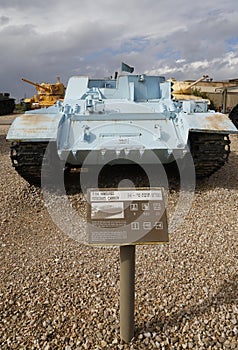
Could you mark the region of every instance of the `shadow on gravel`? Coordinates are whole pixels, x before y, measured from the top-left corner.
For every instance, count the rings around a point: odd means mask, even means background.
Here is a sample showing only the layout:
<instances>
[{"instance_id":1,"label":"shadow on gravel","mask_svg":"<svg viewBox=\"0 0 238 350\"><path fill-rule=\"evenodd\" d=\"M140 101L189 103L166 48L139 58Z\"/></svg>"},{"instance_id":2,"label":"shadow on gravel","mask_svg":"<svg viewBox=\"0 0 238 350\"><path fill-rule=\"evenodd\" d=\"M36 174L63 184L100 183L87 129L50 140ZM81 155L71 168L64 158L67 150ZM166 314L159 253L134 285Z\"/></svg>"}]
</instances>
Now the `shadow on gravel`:
<instances>
[{"instance_id":1,"label":"shadow on gravel","mask_svg":"<svg viewBox=\"0 0 238 350\"><path fill-rule=\"evenodd\" d=\"M105 188L113 187L117 188L119 184L123 187L123 183L127 188L130 181L131 186L140 187L146 187L150 184L153 186L164 186L164 181L160 179L158 172L155 171L153 176L149 180L147 175L139 165L131 165L123 166L115 165L113 166L105 166L99 174L98 181L98 187ZM196 191L201 191L218 188L234 189L238 189L238 156L235 152L231 152L228 162L220 169L208 178L196 179ZM180 175L177 167L175 163L164 166L164 169L167 176L167 186L170 192L173 190L179 192L180 188ZM65 182L66 194L71 195L81 193L82 189L80 185L80 171L73 171L65 174ZM88 170L88 174L83 178L87 181L82 185L85 187L97 187L91 180L91 173L98 173L97 168Z\"/></svg>"},{"instance_id":2,"label":"shadow on gravel","mask_svg":"<svg viewBox=\"0 0 238 350\"><path fill-rule=\"evenodd\" d=\"M88 168L65 170L64 175L64 184L62 190L62 194L66 192L67 195L71 195L85 193L87 188L104 188L133 187L164 187L166 190L179 192L181 190L194 190L194 180L196 183L196 187L195 191L205 191L218 188L238 189L238 156L235 152L231 152L228 163L208 178L194 179L194 172L192 178L190 169L186 166L180 164L181 174L176 163L176 162L165 165L149 165L142 167L138 164L122 165L105 165L102 169L96 166L92 166ZM53 167L54 176L50 178L47 189L52 192L59 192L57 177L57 170ZM181 184L180 178L183 180Z\"/></svg>"},{"instance_id":3,"label":"shadow on gravel","mask_svg":"<svg viewBox=\"0 0 238 350\"><path fill-rule=\"evenodd\" d=\"M0 153L3 154L9 153L9 160L10 158L10 143L6 141L6 136L5 134L1 134L0 132Z\"/></svg>"},{"instance_id":4,"label":"shadow on gravel","mask_svg":"<svg viewBox=\"0 0 238 350\"><path fill-rule=\"evenodd\" d=\"M199 178L196 182L196 189L197 191L201 191L209 189L221 188L228 189L238 189L238 156L233 150L230 154L228 162L220 169L208 178L200 179Z\"/></svg>"},{"instance_id":5,"label":"shadow on gravel","mask_svg":"<svg viewBox=\"0 0 238 350\"><path fill-rule=\"evenodd\" d=\"M238 289L238 275L234 275L230 280L224 282L224 283L220 288L215 295L210 297L206 299L200 304L196 304L190 307L184 307L178 312L173 313L167 317L162 311L159 316L150 321L148 325L147 321L144 326L136 329L136 336L143 332L158 332L158 330L162 332L167 328L176 326L179 327L184 323L184 319L191 320L196 317L208 312L211 312L211 307L215 308L221 305L232 304L237 305L238 299L237 291Z\"/></svg>"},{"instance_id":6,"label":"shadow on gravel","mask_svg":"<svg viewBox=\"0 0 238 350\"><path fill-rule=\"evenodd\" d=\"M170 189L179 190L179 175L178 170L175 164L167 166L162 170L157 168L152 169L149 176L143 168L136 164L131 165L122 165L104 166L101 171L96 167L89 168L81 178L79 170L66 172L64 177L65 181L65 187L67 195L72 195L84 192L86 188L94 188L92 187L104 188L133 187L164 187ZM99 174L96 182L94 175Z\"/></svg>"}]
</instances>

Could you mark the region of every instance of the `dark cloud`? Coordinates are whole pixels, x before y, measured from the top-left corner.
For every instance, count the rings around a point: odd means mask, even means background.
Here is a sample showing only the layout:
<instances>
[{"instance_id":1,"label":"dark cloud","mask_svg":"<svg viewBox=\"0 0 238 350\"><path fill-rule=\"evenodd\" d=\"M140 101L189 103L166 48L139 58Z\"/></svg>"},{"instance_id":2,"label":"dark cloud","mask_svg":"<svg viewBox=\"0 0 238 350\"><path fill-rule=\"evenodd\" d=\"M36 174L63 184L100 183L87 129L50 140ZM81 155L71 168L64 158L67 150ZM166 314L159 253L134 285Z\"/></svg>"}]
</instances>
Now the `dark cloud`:
<instances>
[{"instance_id":1,"label":"dark cloud","mask_svg":"<svg viewBox=\"0 0 238 350\"><path fill-rule=\"evenodd\" d=\"M62 81L66 84L69 77L76 74L95 76L106 76L111 75L120 68L120 63L124 61L135 67L135 72L151 72L169 77L173 76L178 79L189 79L196 78L205 73L213 75L215 79L223 79L230 78L238 69L237 46L237 21L236 0L225 1L217 0L215 9L213 0L192 3L188 0L169 0L165 1L149 0L136 1L116 0L100 0L96 2L84 0L71 0L70 4L62 0L49 0L46 5L39 1L26 0L18 1L12 0L0 5L0 46L1 50L0 61L0 91L9 90L17 98L35 93L34 87L27 85L20 80L22 76L38 82L54 82L57 75L61 76Z\"/></svg>"},{"instance_id":2,"label":"dark cloud","mask_svg":"<svg viewBox=\"0 0 238 350\"><path fill-rule=\"evenodd\" d=\"M1 16L0 17L0 26L3 26L9 23L10 19L9 17L3 15Z\"/></svg>"}]
</instances>

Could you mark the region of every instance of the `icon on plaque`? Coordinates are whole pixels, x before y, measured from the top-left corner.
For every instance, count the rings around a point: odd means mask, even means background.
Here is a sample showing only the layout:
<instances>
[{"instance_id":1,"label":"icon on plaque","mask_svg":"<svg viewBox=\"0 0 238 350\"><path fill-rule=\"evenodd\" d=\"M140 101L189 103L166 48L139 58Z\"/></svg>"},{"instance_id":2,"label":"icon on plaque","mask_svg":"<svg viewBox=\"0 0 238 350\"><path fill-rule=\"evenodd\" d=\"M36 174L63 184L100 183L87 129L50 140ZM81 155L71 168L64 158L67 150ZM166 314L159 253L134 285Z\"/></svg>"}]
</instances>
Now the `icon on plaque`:
<instances>
[{"instance_id":1,"label":"icon on plaque","mask_svg":"<svg viewBox=\"0 0 238 350\"><path fill-rule=\"evenodd\" d=\"M149 203L142 203L142 210L145 211L149 211L150 210L150 206Z\"/></svg>"},{"instance_id":2,"label":"icon on plaque","mask_svg":"<svg viewBox=\"0 0 238 350\"><path fill-rule=\"evenodd\" d=\"M132 222L131 225L131 229L134 230L139 230L140 229L140 225L139 222Z\"/></svg>"},{"instance_id":3,"label":"icon on plaque","mask_svg":"<svg viewBox=\"0 0 238 350\"><path fill-rule=\"evenodd\" d=\"M151 222L143 222L143 229L147 230L151 230L152 226Z\"/></svg>"},{"instance_id":4,"label":"icon on plaque","mask_svg":"<svg viewBox=\"0 0 238 350\"><path fill-rule=\"evenodd\" d=\"M154 203L153 204L153 209L157 211L157 210L161 210L161 203L156 203L158 202Z\"/></svg>"},{"instance_id":5,"label":"icon on plaque","mask_svg":"<svg viewBox=\"0 0 238 350\"><path fill-rule=\"evenodd\" d=\"M163 230L163 222L156 222L155 225L155 229L158 230Z\"/></svg>"},{"instance_id":6,"label":"icon on plaque","mask_svg":"<svg viewBox=\"0 0 238 350\"><path fill-rule=\"evenodd\" d=\"M130 210L133 211L138 211L138 204L136 203L131 203L130 206Z\"/></svg>"}]
</instances>

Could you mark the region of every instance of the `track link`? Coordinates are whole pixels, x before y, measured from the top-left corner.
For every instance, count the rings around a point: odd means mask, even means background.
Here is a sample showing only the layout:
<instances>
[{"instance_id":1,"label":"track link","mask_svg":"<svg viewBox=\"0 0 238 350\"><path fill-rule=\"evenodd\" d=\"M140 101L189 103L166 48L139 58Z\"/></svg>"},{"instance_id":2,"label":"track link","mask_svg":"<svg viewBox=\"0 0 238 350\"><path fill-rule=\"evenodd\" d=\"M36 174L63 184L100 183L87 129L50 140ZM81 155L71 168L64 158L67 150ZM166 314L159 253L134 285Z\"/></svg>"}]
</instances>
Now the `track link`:
<instances>
[{"instance_id":1,"label":"track link","mask_svg":"<svg viewBox=\"0 0 238 350\"><path fill-rule=\"evenodd\" d=\"M40 185L41 181L41 171L42 163L44 155L48 142L37 142L33 143L29 142L13 142L11 145L10 155L12 164L15 169L19 174L21 176L27 181L31 184Z\"/></svg>"},{"instance_id":2,"label":"track link","mask_svg":"<svg viewBox=\"0 0 238 350\"><path fill-rule=\"evenodd\" d=\"M229 155L230 151L230 143L229 136L226 134L211 133L191 132L189 136L190 146L191 153L193 158L197 178L208 177L221 168L228 160Z\"/></svg>"}]
</instances>

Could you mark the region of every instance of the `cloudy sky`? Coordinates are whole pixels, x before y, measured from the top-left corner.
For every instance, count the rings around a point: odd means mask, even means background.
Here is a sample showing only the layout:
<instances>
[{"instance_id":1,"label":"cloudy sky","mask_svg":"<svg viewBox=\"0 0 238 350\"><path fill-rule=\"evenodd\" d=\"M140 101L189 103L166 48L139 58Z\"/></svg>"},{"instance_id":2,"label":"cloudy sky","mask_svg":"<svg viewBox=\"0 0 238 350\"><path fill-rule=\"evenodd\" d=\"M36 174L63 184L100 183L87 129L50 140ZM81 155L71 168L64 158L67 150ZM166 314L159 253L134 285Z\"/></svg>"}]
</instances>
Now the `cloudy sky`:
<instances>
[{"instance_id":1,"label":"cloudy sky","mask_svg":"<svg viewBox=\"0 0 238 350\"><path fill-rule=\"evenodd\" d=\"M62 82L66 85L70 75L88 75L94 77L101 77L113 75L115 71L119 70L122 60L135 68L135 73L142 73L164 75L168 80L171 76L180 79L196 79L206 73L215 80L238 78L238 15L237 0L209 0L201 1L179 0L48 0L0 0L0 92L10 92L12 96L18 99L25 96L30 97L35 93L34 87L21 81L21 77L25 77L36 82L56 82L56 76L60 76Z\"/></svg>"}]
</instances>

